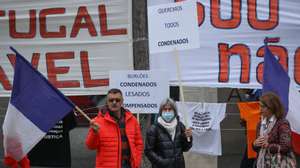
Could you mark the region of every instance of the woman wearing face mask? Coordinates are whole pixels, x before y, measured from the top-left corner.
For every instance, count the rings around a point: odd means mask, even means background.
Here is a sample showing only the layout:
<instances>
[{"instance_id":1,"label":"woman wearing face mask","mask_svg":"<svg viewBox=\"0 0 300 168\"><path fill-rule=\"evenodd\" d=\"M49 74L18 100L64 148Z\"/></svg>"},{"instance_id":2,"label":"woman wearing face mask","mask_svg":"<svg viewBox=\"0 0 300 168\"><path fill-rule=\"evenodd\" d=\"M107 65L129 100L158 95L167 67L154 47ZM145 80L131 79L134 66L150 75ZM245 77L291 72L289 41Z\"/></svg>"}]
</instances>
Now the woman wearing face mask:
<instances>
[{"instance_id":1,"label":"woman wearing face mask","mask_svg":"<svg viewBox=\"0 0 300 168\"><path fill-rule=\"evenodd\" d=\"M185 126L179 121L179 117L178 115L176 106L173 100L168 98L161 103L159 111L159 116L157 120L157 123L153 124L147 132L146 138L146 142L145 153L148 158L152 164L152 168L185 168L184 158L183 153L189 150L192 146L192 128L186 129ZM190 141L187 140L187 137L190 137Z\"/></svg>"}]
</instances>

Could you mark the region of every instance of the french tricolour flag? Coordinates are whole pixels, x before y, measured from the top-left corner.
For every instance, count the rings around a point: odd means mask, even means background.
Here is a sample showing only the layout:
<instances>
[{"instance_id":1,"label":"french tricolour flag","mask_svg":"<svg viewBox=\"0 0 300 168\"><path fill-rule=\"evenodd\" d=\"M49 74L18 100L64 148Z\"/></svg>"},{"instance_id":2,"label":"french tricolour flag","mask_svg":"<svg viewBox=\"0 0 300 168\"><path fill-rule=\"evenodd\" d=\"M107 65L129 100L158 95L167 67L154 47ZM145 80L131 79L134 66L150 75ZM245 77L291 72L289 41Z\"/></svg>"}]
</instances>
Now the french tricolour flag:
<instances>
[{"instance_id":1,"label":"french tricolour flag","mask_svg":"<svg viewBox=\"0 0 300 168\"><path fill-rule=\"evenodd\" d=\"M74 106L61 92L51 85L48 81L42 74L32 67L30 63L15 50L16 49L11 48L16 54L15 72L14 74L13 87L5 118L3 125L3 136L4 138L3 143L5 156L11 157L18 161L22 159L43 137L47 132L51 128L68 113L71 112Z\"/></svg>"},{"instance_id":2,"label":"french tricolour flag","mask_svg":"<svg viewBox=\"0 0 300 168\"><path fill-rule=\"evenodd\" d=\"M276 93L280 98L284 106L286 113L287 111L286 117L289 121L291 126L292 132L292 142L293 148L296 153L300 154L300 94L296 88L294 83L290 81L288 74L280 64L273 55L268 47L267 42L265 42L264 58L263 79L263 92L271 91Z\"/></svg>"}]
</instances>

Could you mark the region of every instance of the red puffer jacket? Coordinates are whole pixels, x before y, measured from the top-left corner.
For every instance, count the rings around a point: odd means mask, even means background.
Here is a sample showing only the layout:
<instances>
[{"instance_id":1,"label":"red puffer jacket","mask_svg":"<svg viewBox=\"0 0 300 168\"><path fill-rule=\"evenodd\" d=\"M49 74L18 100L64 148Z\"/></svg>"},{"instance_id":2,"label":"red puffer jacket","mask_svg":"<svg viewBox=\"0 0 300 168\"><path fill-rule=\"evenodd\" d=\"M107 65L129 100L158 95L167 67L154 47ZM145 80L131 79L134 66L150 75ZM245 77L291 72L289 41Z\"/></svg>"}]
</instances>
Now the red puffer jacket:
<instances>
[{"instance_id":1,"label":"red puffer jacket","mask_svg":"<svg viewBox=\"0 0 300 168\"><path fill-rule=\"evenodd\" d=\"M90 128L86 139L86 144L89 149L97 149L96 158L96 168L121 168L121 137L120 130L118 125L109 114L109 111L100 111L97 117L92 120L96 121L100 126L98 134L97 134ZM129 144L130 148L131 156L130 164L131 162L131 168L138 168L140 167L143 149L143 142L140 128L139 124L137 120L132 113L125 109L125 129Z\"/></svg>"}]
</instances>

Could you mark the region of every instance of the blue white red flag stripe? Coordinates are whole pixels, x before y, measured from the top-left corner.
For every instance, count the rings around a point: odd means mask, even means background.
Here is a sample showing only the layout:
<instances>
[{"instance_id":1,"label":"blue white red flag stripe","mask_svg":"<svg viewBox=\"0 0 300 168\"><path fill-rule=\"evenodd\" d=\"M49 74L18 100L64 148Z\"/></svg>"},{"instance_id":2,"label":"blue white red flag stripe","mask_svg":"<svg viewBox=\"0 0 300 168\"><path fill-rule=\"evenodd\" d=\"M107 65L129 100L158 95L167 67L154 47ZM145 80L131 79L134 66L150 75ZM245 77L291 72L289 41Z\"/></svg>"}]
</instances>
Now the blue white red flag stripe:
<instances>
[{"instance_id":1,"label":"blue white red flag stripe","mask_svg":"<svg viewBox=\"0 0 300 168\"><path fill-rule=\"evenodd\" d=\"M280 98L284 106L286 118L288 119L291 126L292 132L292 142L293 148L296 153L300 154L300 109L300 94L296 88L295 84L292 82L290 82L290 78L288 74L276 59L270 50L266 42L265 46L264 55L263 83L263 93L271 91L277 94Z\"/></svg>"},{"instance_id":2,"label":"blue white red flag stripe","mask_svg":"<svg viewBox=\"0 0 300 168\"><path fill-rule=\"evenodd\" d=\"M11 48L16 54L15 72L14 75L13 87L7 111L3 125L4 149L5 155L12 157L17 160L21 160L42 138L50 129L68 113L71 112L74 107L73 103L68 100L60 91L50 84L48 80L39 72L31 66L29 62L15 50Z\"/></svg>"}]
</instances>

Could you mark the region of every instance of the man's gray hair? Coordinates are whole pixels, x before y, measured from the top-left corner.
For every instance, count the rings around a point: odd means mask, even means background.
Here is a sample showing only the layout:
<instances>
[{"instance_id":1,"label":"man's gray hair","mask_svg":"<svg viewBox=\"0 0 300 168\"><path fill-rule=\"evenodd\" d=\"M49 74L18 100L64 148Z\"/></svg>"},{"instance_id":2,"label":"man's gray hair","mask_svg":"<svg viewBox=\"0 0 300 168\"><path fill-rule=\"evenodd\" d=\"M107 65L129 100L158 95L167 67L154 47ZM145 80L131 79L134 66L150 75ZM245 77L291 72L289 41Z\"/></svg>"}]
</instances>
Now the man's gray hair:
<instances>
[{"instance_id":1,"label":"man's gray hair","mask_svg":"<svg viewBox=\"0 0 300 168\"><path fill-rule=\"evenodd\" d=\"M160 105L159 110L159 116L161 116L162 111L165 105L169 104L174 111L175 115L178 116L176 104L174 100L170 98L167 98L163 100Z\"/></svg>"}]
</instances>

